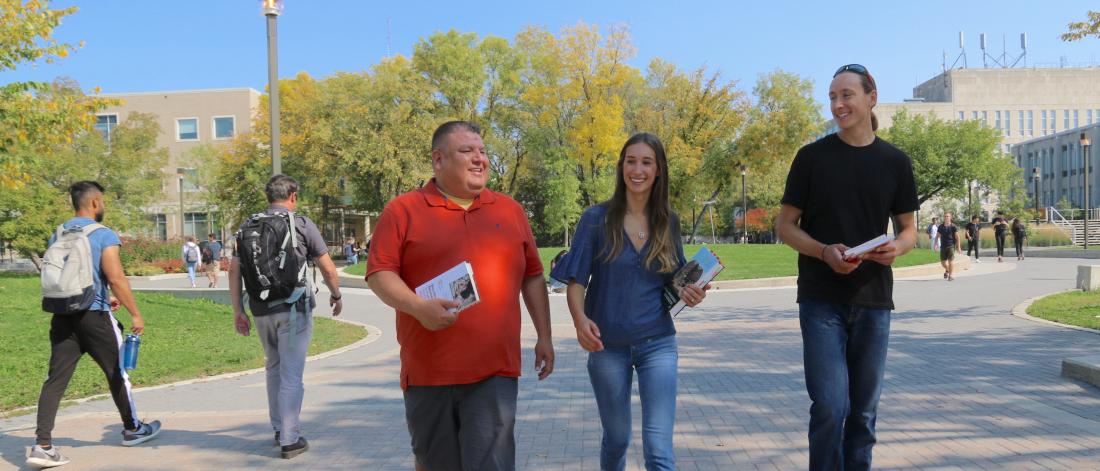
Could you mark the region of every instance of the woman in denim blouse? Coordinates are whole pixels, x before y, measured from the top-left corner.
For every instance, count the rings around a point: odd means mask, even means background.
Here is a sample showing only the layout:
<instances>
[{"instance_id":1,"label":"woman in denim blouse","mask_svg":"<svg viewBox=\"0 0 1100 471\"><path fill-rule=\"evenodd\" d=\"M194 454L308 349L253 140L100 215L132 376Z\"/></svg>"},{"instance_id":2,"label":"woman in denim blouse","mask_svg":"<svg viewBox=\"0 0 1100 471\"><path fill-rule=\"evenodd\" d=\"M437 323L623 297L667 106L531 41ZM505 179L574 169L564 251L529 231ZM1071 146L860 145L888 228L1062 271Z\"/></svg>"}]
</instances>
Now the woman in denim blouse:
<instances>
[{"instance_id":1,"label":"woman in denim blouse","mask_svg":"<svg viewBox=\"0 0 1100 471\"><path fill-rule=\"evenodd\" d=\"M668 166L663 146L657 137L646 132L631 137L623 146L617 166L615 191L611 199L587 209L581 217L570 252L552 269L551 277L567 284L567 297L580 345L589 352L587 367L597 402L603 431L600 460L602 470L623 470L631 432L631 389L633 374L637 370L643 417L643 451L647 470L671 470L675 468L672 437L675 414L678 354L673 321L662 301L662 289L684 261L678 218L671 210L668 197ZM695 306L705 297L705 290L690 284L679 293L686 305Z\"/></svg>"}]
</instances>

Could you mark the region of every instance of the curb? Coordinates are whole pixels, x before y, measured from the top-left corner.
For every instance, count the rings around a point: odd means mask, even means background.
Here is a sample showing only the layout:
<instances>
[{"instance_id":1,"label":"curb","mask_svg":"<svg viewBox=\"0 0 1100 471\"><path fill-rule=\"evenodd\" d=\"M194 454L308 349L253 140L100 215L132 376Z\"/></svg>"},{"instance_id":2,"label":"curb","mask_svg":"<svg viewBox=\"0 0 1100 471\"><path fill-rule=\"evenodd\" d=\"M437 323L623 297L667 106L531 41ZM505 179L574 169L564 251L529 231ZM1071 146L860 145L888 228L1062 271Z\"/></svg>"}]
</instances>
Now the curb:
<instances>
[{"instance_id":1,"label":"curb","mask_svg":"<svg viewBox=\"0 0 1100 471\"><path fill-rule=\"evenodd\" d=\"M336 317L329 319L360 327L367 331L367 335L360 340L346 346L307 357L306 363L327 358L341 354L360 348L381 339L382 331L373 325L342 319ZM242 371L223 373L218 375L195 378L151 386L134 388L133 392L143 392L215 381L236 378L264 372L265 368L261 367ZM0 419L12 418L37 409L37 406L28 406L0 413ZM105 393L86 397L63 401L68 405L82 404L90 401L112 397L109 393ZM10 429L0 429L3 432L26 428L21 427Z\"/></svg>"},{"instance_id":2,"label":"curb","mask_svg":"<svg viewBox=\"0 0 1100 471\"><path fill-rule=\"evenodd\" d=\"M797 276L734 280L725 280L710 283L714 289L743 289L793 287L797 285ZM940 274L943 270L939 262L903 267L893 269L894 279L899 279L919 277ZM970 270L973 266L969 259L956 261L956 269L962 271Z\"/></svg>"},{"instance_id":3,"label":"curb","mask_svg":"<svg viewBox=\"0 0 1100 471\"><path fill-rule=\"evenodd\" d=\"M1027 308L1035 302L1041 299L1054 295L1072 292L1079 292L1079 289L1069 289L1045 294L1028 299L1014 306L1011 311L1011 315L1027 320L1052 326L1060 327L1075 330L1100 334L1100 330L1083 327L1064 324L1035 317L1026 313Z\"/></svg>"}]
</instances>

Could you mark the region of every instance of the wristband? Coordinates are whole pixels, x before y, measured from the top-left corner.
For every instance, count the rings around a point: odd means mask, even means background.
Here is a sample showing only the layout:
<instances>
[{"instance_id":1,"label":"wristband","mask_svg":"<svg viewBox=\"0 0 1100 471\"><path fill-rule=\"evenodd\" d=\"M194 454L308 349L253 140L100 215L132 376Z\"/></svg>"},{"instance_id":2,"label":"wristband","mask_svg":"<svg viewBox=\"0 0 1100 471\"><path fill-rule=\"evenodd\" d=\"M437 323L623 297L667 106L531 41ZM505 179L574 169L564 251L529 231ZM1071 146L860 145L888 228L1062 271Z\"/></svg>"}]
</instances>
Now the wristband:
<instances>
[{"instance_id":1,"label":"wristband","mask_svg":"<svg viewBox=\"0 0 1100 471\"><path fill-rule=\"evenodd\" d=\"M822 250L821 252L820 259L823 261L825 261L825 253L829 246L830 245L824 245Z\"/></svg>"},{"instance_id":2,"label":"wristband","mask_svg":"<svg viewBox=\"0 0 1100 471\"><path fill-rule=\"evenodd\" d=\"M340 296L332 296L330 293L330 299L334 301L338 301L342 299L342 295Z\"/></svg>"}]
</instances>

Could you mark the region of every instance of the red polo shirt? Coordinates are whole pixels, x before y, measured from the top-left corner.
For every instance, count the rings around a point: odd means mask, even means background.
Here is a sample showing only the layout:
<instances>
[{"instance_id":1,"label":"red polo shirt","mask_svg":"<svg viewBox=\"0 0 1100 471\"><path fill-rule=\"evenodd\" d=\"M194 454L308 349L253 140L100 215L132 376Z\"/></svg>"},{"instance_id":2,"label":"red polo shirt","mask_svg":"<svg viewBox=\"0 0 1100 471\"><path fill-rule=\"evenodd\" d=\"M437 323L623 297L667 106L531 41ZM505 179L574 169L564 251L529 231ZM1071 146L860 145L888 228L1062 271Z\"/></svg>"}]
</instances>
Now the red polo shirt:
<instances>
[{"instance_id":1,"label":"red polo shirt","mask_svg":"<svg viewBox=\"0 0 1100 471\"><path fill-rule=\"evenodd\" d=\"M461 312L453 325L440 331L431 331L425 328L411 315L397 310L396 318L397 336L401 350L401 387L475 383L493 376L520 377L520 342L521 314L519 302L520 289L524 278L542 274L543 269L525 212L517 202L507 196L485 189L466 211L440 193L433 180L422 188L406 193L390 201L380 216L372 236L366 278L379 271L395 271L411 290L463 261L470 261L481 301Z\"/></svg>"}]
</instances>

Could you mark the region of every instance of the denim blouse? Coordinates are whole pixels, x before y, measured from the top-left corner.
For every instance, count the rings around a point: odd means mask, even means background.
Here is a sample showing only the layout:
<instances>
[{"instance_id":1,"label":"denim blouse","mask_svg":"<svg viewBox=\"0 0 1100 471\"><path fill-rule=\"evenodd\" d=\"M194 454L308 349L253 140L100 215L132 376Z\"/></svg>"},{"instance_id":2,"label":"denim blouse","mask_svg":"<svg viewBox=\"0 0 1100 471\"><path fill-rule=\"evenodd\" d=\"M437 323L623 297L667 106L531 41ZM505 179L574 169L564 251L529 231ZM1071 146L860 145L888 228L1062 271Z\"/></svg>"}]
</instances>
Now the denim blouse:
<instances>
[{"instance_id":1,"label":"denim blouse","mask_svg":"<svg viewBox=\"0 0 1100 471\"><path fill-rule=\"evenodd\" d=\"M564 283L576 282L586 287L585 302L585 313L598 327L604 344L610 346L630 346L651 338L675 334L672 318L662 303L662 290L675 272L661 273L644 266L650 243L648 238L641 250L637 251L624 232L624 247L618 256L609 262L603 259L603 250L607 240L604 230L606 204L599 204L585 210L577 226L571 249L552 270L550 277ZM670 223L679 266L685 264L677 217L673 216Z\"/></svg>"}]
</instances>

